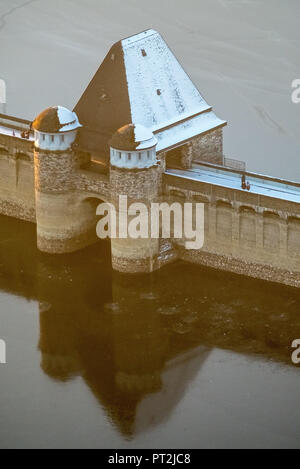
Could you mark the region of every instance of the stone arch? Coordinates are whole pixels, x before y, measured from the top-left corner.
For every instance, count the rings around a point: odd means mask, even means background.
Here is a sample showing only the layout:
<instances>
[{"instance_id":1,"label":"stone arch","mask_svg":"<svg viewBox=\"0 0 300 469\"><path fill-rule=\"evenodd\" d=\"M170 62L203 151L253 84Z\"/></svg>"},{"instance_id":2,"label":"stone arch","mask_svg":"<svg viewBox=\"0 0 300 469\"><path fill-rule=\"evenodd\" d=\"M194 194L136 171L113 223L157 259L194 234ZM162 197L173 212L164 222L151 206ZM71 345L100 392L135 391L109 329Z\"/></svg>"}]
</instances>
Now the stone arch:
<instances>
[{"instance_id":1,"label":"stone arch","mask_svg":"<svg viewBox=\"0 0 300 469\"><path fill-rule=\"evenodd\" d=\"M279 250L280 246L280 218L278 214L270 211L265 211L263 214L263 243L264 249L275 252Z\"/></svg>"},{"instance_id":2,"label":"stone arch","mask_svg":"<svg viewBox=\"0 0 300 469\"><path fill-rule=\"evenodd\" d=\"M96 197L92 196L91 197L87 197L82 200L81 201L81 206L85 208L86 209L92 209L95 213L96 214L96 210L97 208L100 203L104 202L102 198L101 200L100 197Z\"/></svg>"},{"instance_id":3,"label":"stone arch","mask_svg":"<svg viewBox=\"0 0 300 469\"><path fill-rule=\"evenodd\" d=\"M79 195L78 199L78 203L82 204L83 203L90 203L94 204L99 203L97 204L104 202L110 202L106 196L101 194L93 193L83 193Z\"/></svg>"},{"instance_id":4,"label":"stone arch","mask_svg":"<svg viewBox=\"0 0 300 469\"><path fill-rule=\"evenodd\" d=\"M76 209L81 221L82 227L82 232L88 232L91 239L94 239L94 243L99 241L99 239L97 236L96 228L100 217L96 212L97 208L99 204L107 202L106 198L103 197L97 194L92 194L90 195L85 195L79 198Z\"/></svg>"},{"instance_id":5,"label":"stone arch","mask_svg":"<svg viewBox=\"0 0 300 469\"><path fill-rule=\"evenodd\" d=\"M105 201L104 199L96 196L87 196L80 200L80 205L82 209L86 214L90 213L96 216L97 216L96 213L97 208L100 203L104 203Z\"/></svg>"},{"instance_id":6,"label":"stone arch","mask_svg":"<svg viewBox=\"0 0 300 469\"><path fill-rule=\"evenodd\" d=\"M175 199L179 199L181 200L186 199L186 194L182 191L174 189L172 189L169 191L169 195L173 198Z\"/></svg>"},{"instance_id":7,"label":"stone arch","mask_svg":"<svg viewBox=\"0 0 300 469\"><path fill-rule=\"evenodd\" d=\"M216 230L217 238L227 241L231 242L232 238L232 203L222 200L218 200L216 203Z\"/></svg>"},{"instance_id":8,"label":"stone arch","mask_svg":"<svg viewBox=\"0 0 300 469\"><path fill-rule=\"evenodd\" d=\"M19 151L15 153L15 156L16 160L21 161L26 161L30 162L31 161L31 157L26 153L21 151Z\"/></svg>"},{"instance_id":9,"label":"stone arch","mask_svg":"<svg viewBox=\"0 0 300 469\"><path fill-rule=\"evenodd\" d=\"M239 212L242 213L254 213L255 215L255 209L253 207L246 205L241 205L239 208Z\"/></svg>"},{"instance_id":10,"label":"stone arch","mask_svg":"<svg viewBox=\"0 0 300 469\"><path fill-rule=\"evenodd\" d=\"M300 218L296 217L289 217L288 220L288 249L291 253L300 255Z\"/></svg>"},{"instance_id":11,"label":"stone arch","mask_svg":"<svg viewBox=\"0 0 300 469\"><path fill-rule=\"evenodd\" d=\"M220 199L219 198L216 202L216 206L219 207L227 208L232 209L232 203L226 200Z\"/></svg>"},{"instance_id":12,"label":"stone arch","mask_svg":"<svg viewBox=\"0 0 300 469\"><path fill-rule=\"evenodd\" d=\"M256 212L252 207L248 206L242 206L239 208L240 218L240 231L239 235L240 243L241 247L252 248L256 246Z\"/></svg>"},{"instance_id":13,"label":"stone arch","mask_svg":"<svg viewBox=\"0 0 300 469\"><path fill-rule=\"evenodd\" d=\"M5 145L0 144L0 156L3 155L8 155L9 153L8 147L4 146Z\"/></svg>"},{"instance_id":14,"label":"stone arch","mask_svg":"<svg viewBox=\"0 0 300 469\"><path fill-rule=\"evenodd\" d=\"M200 194L193 194L193 197L192 195L193 202L198 203L196 202L201 203L209 203L209 198L207 196Z\"/></svg>"}]
</instances>

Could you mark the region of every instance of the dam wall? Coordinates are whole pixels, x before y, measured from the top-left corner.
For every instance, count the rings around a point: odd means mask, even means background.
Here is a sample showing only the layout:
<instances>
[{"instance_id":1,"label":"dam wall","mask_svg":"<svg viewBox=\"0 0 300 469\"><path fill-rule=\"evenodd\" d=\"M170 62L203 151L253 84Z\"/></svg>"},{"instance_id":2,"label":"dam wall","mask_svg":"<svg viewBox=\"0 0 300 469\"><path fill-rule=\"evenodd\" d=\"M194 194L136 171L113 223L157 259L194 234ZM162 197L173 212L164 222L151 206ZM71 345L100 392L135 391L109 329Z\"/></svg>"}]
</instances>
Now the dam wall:
<instances>
[{"instance_id":1,"label":"dam wall","mask_svg":"<svg viewBox=\"0 0 300 469\"><path fill-rule=\"evenodd\" d=\"M33 134L29 122L15 118L5 120L0 115L0 213L9 216L37 224L37 239L39 250L53 254L76 251L97 241L96 230L97 219L96 208L100 202L116 202L119 195L127 195L131 201L160 201L199 202L204 204L205 213L204 246L198 250L186 250L183 239L137 240L112 240L112 260L114 269L126 273L137 273L150 272L178 259L240 274L293 286L300 287L300 184L245 172L229 170L218 165L193 160L187 169L165 168L165 153L157 154L158 162L151 168L137 171L123 170L104 166L96 161L91 161L88 155L79 154L74 147L67 153L39 152L35 151ZM215 144L221 152L221 130L215 132ZM249 191L241 187L242 173L250 183ZM190 151L188 146L181 155L188 156ZM65 168L63 161L69 162Z\"/></svg>"},{"instance_id":2,"label":"dam wall","mask_svg":"<svg viewBox=\"0 0 300 469\"><path fill-rule=\"evenodd\" d=\"M0 213L6 215L27 221L35 222L35 201L34 178L33 138L32 134L28 139L20 137L25 125L23 119L20 123L20 128L15 121L15 128L10 128L6 123L6 127L2 127L3 120L0 115Z\"/></svg>"},{"instance_id":3,"label":"dam wall","mask_svg":"<svg viewBox=\"0 0 300 469\"><path fill-rule=\"evenodd\" d=\"M203 165L197 169L200 175L190 172L191 174L169 171L164 175L165 193L182 202L200 202L204 204L205 210L205 223L204 246L199 250L187 250L182 247L182 242L173 242L179 258L192 262L236 273L299 287L300 283L300 205L297 199L297 193L300 201L300 183L290 186L272 178L253 177L253 189L249 192L236 187L221 187L220 181L216 184L201 181L207 168ZM286 199L280 198L284 195L279 191L286 189ZM221 172L227 174L224 168Z\"/></svg>"}]
</instances>

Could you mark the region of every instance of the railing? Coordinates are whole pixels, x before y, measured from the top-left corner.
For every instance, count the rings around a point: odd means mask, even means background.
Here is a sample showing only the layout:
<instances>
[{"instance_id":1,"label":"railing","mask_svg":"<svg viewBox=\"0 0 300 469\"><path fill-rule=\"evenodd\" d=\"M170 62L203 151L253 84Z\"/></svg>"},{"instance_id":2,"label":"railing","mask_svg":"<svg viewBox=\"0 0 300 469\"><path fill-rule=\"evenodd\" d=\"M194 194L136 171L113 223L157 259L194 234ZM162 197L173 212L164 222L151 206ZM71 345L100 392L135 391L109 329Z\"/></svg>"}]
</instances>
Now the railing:
<instances>
[{"instance_id":1,"label":"railing","mask_svg":"<svg viewBox=\"0 0 300 469\"><path fill-rule=\"evenodd\" d=\"M11 116L4 114L0 114L0 125L2 125L8 128L16 129L19 130L23 130L27 131L31 129L31 122L28 120L23 119L15 117L16 116Z\"/></svg>"},{"instance_id":2,"label":"railing","mask_svg":"<svg viewBox=\"0 0 300 469\"><path fill-rule=\"evenodd\" d=\"M233 169L240 171L246 171L246 163L243 161L230 158L224 157L224 166L228 168Z\"/></svg>"},{"instance_id":3,"label":"railing","mask_svg":"<svg viewBox=\"0 0 300 469\"><path fill-rule=\"evenodd\" d=\"M248 171L243 171L235 169L231 169L225 166L215 164L204 161L200 162L195 162L194 165L201 167L213 168L217 172L223 172L234 173L241 176L244 175L251 178L256 178L262 182L268 183L269 181L273 183L284 184L282 185L300 188L300 181L293 181L282 179L277 177L269 176L264 174L256 173Z\"/></svg>"}]
</instances>

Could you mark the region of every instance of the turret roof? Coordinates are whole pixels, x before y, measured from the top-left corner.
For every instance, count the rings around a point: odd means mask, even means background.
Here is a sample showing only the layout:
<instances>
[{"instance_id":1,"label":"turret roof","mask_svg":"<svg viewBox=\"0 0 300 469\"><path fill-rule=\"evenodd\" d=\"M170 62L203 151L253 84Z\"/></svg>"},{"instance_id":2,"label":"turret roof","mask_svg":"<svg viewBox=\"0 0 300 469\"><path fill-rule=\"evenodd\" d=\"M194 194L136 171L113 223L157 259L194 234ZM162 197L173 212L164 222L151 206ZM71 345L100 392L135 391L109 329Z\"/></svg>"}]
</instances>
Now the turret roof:
<instances>
[{"instance_id":1,"label":"turret roof","mask_svg":"<svg viewBox=\"0 0 300 469\"><path fill-rule=\"evenodd\" d=\"M55 133L66 132L74 130L81 127L77 117L76 113L71 111L64 107L60 106L54 106L46 109L37 116L32 125L33 129L41 132L50 133Z\"/></svg>"},{"instance_id":2,"label":"turret roof","mask_svg":"<svg viewBox=\"0 0 300 469\"><path fill-rule=\"evenodd\" d=\"M124 126L117 130L114 134L112 138L109 143L111 147L121 150L132 151L136 151L145 149L153 147L157 144L157 140L153 135L152 131L139 124L132 124L132 123Z\"/></svg>"}]
</instances>

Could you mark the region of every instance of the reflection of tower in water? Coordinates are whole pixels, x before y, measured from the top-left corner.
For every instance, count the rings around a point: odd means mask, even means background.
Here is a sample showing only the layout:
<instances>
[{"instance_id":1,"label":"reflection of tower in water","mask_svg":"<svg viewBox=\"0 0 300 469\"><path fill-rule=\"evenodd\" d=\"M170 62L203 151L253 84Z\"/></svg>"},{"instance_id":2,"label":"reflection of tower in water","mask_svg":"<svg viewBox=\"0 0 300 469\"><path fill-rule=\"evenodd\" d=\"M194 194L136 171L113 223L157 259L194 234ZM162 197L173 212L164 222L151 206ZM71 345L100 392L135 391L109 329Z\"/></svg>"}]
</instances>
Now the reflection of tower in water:
<instances>
[{"instance_id":1,"label":"reflection of tower in water","mask_svg":"<svg viewBox=\"0 0 300 469\"><path fill-rule=\"evenodd\" d=\"M63 304L48 306L41 305L40 318L41 333L40 348L42 356L41 365L43 369L51 378L65 380L75 375L81 375L99 401L103 405L113 424L127 437L151 424L156 424L165 417L177 403L184 392L186 385L198 369L201 359L193 366L192 370L185 366L181 367L173 361L171 366L166 366L167 361L174 359L170 343L173 339L169 328L163 324L163 318L151 301L137 297L135 288L129 288L129 283L125 280L125 284L118 277L113 280L113 302L107 303L103 309L87 308L83 310L78 299L66 308ZM146 405L142 404L147 395L155 395L154 400L148 399ZM136 425L143 414L142 424ZM187 357L184 361L186 366Z\"/></svg>"},{"instance_id":2,"label":"reflection of tower in water","mask_svg":"<svg viewBox=\"0 0 300 469\"><path fill-rule=\"evenodd\" d=\"M291 290L285 290L280 294L288 309L285 315L276 298L266 294L266 285L245 281L245 288L241 285L241 299L232 298L230 284L236 282L235 278L226 278L227 286L222 285L224 276L207 275L201 287L200 280L204 278L199 269L194 270L193 282L199 281L199 296L193 296L194 285L191 281L190 267L178 266L177 277L172 267L173 277L169 278L169 268L148 276L127 277L117 274L113 274L111 295L101 306L101 299L104 293L100 291L98 280L88 292L82 287L71 291L77 295L67 298L60 294L61 301L56 301L52 293L52 308L41 313L41 337L40 346L43 357L42 362L44 371L58 379L66 379L75 374L80 374L106 411L114 425L127 437L131 436L166 419L181 399L191 381L199 372L211 349L215 347L232 350L238 353L257 354L284 362L291 361L288 345L295 326L300 324L295 301L291 296ZM248 287L256 288L255 295ZM180 290L181 283L185 288Z\"/></svg>"},{"instance_id":3,"label":"reflection of tower in water","mask_svg":"<svg viewBox=\"0 0 300 469\"><path fill-rule=\"evenodd\" d=\"M41 332L39 346L41 353L41 367L48 376L54 379L65 381L75 375L80 373L80 362L76 348L77 339L75 328L70 327L70 315L62 314L62 310L58 310L46 303L39 303L40 317L40 328ZM43 334L42 331L48 331Z\"/></svg>"},{"instance_id":4,"label":"reflection of tower in water","mask_svg":"<svg viewBox=\"0 0 300 469\"><path fill-rule=\"evenodd\" d=\"M112 274L104 242L71 255L50 256L37 252L34 225L1 216L0 251L0 289L30 299L37 299L40 304L40 343L42 369L50 377L63 382L77 375L82 377L119 430L128 436L138 432L166 418L182 398L189 383L198 372L210 349L216 347L248 355L254 354L292 366L290 346L300 328L298 291L215 272L182 263L175 264L148 276L134 276L130 277Z\"/></svg>"}]
</instances>

